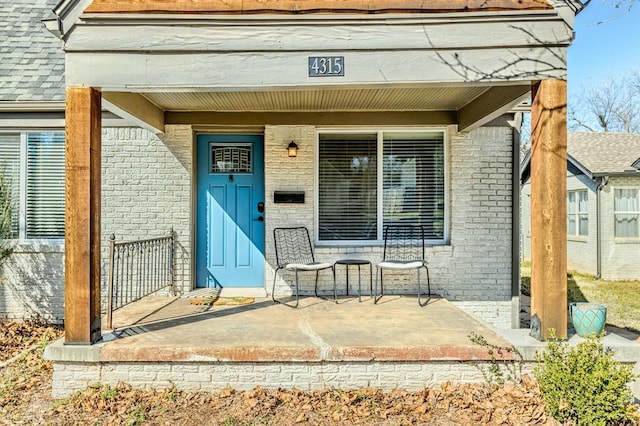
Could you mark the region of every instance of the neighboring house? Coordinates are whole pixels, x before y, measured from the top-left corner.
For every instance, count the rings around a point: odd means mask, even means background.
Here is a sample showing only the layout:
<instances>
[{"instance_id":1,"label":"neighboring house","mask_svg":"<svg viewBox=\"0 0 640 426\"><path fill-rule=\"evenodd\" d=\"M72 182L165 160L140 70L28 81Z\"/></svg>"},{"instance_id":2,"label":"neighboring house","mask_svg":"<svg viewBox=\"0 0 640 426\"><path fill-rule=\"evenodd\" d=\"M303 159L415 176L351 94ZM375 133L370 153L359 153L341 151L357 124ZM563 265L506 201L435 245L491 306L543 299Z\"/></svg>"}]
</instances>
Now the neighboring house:
<instances>
[{"instance_id":1,"label":"neighboring house","mask_svg":"<svg viewBox=\"0 0 640 426\"><path fill-rule=\"evenodd\" d=\"M317 258L328 261L353 255L379 262L382 257L383 226L399 220L426 226L432 290L499 328L518 325L518 135L512 125L514 107L529 97L532 81L566 79L565 49L573 39L572 23L580 2L534 0L487 2L470 8L465 0L429 5L424 2L340 2L339 6L320 1L274 2L266 10L257 2L202 1L198 2L65 0L2 5L12 22L6 31L0 64L5 67L5 57L20 57L0 77L0 132L19 147L0 154L20 162L19 250L3 282L0 316L38 312L55 319L63 318L62 231L57 210L48 222L39 214L30 215L29 161L39 159L30 144L59 147L56 156L42 155L60 162L63 119L62 66L65 62L67 94L67 127L67 143L79 153L67 161L67 171L77 172L81 154L88 152L101 163L101 185L92 163L89 189L80 185L67 188L66 200L93 201L86 210L73 213L100 222L103 262L110 232L126 239L159 236L174 228L178 239L177 282L181 293L213 286L265 296L271 288L275 261L273 228L300 224L310 229ZM95 289L88 266L70 293L80 311L96 296L79 296L81 288ZM96 253L83 243L95 239L94 231L83 228L71 250L85 260ZM136 126L104 113L100 137L93 122L85 138L75 136L92 120L99 105ZM415 292L412 273L388 283L386 289L400 293ZM57 16L46 26L63 41L48 37L38 22L51 7ZM303 192L301 203L279 203L276 192ZM278 276L277 294L291 293L292 275ZM45 61L30 71L30 60L21 50L35 49ZM31 234L29 220L44 219L46 235ZM57 78L55 88L48 95L41 76ZM286 148L293 140L299 148L297 157L288 157ZM91 339L99 330L90 306ZM61 198L43 204L49 209L60 209ZM60 186L61 174L42 180ZM4 80L16 81L8 90Z\"/></svg>"},{"instance_id":2,"label":"neighboring house","mask_svg":"<svg viewBox=\"0 0 640 426\"><path fill-rule=\"evenodd\" d=\"M640 134L570 132L568 136L567 215L567 258L568 268L612 280L623 279L640 280ZM527 155L523 161L522 174L523 181L522 194L522 212L523 258L531 259L530 210L530 183L526 182L529 176Z\"/></svg>"}]
</instances>

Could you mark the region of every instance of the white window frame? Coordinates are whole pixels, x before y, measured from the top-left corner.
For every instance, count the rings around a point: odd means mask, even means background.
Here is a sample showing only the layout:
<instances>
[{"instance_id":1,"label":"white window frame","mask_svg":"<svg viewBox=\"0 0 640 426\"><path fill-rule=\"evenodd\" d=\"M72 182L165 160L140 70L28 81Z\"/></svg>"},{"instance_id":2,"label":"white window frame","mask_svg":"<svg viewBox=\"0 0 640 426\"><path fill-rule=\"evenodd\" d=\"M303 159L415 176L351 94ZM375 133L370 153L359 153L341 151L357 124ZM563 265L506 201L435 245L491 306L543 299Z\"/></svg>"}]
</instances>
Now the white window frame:
<instances>
[{"instance_id":1,"label":"white window frame","mask_svg":"<svg viewBox=\"0 0 640 426\"><path fill-rule=\"evenodd\" d=\"M570 233L567 225L567 235L575 237L581 237L583 238L588 237L589 233L588 225L589 221L588 194L588 189L579 189L577 190L567 190L567 217L571 216L575 216L575 220L576 228L575 233ZM580 199L579 194L584 192L587 196L587 205L585 211L580 211ZM587 220L587 234L580 234L580 218L586 216ZM575 194L575 200L576 208L575 213L570 213L570 207L569 194Z\"/></svg>"},{"instance_id":2,"label":"white window frame","mask_svg":"<svg viewBox=\"0 0 640 426\"><path fill-rule=\"evenodd\" d=\"M314 232L314 244L320 246L378 246L384 243L383 236L383 186L383 182L384 133L400 133L441 132L443 137L444 159L444 227L443 238L438 240L428 239L424 241L430 245L447 245L450 240L450 204L449 199L450 179L449 152L450 148L449 133L445 127L372 127L365 126L355 128L331 127L317 128L314 153L314 229L319 229L319 177L320 173L319 154L320 135L331 133L348 134L377 133L377 141L376 154L378 159L377 164L377 240L319 240L319 232Z\"/></svg>"},{"instance_id":3,"label":"white window frame","mask_svg":"<svg viewBox=\"0 0 640 426\"><path fill-rule=\"evenodd\" d=\"M45 129L13 130L2 130L0 133L5 134L20 134L20 149L19 206L19 213L18 236L14 241L19 244L24 244L37 246L44 245L60 247L64 245L65 238L27 238L27 200L28 178L27 174L28 154L28 135L34 133L60 133L64 134L64 129L54 128L43 128ZM63 208L63 214L65 213Z\"/></svg>"},{"instance_id":4,"label":"white window frame","mask_svg":"<svg viewBox=\"0 0 640 426\"><path fill-rule=\"evenodd\" d=\"M634 214L638 215L638 219L640 222L640 188L635 186L627 187L617 187L613 188L613 213L614 239L623 240L640 240L640 226L639 224L638 235L632 236L618 236L615 234L616 230L616 224L617 220L616 218L617 214ZM616 190L635 190L639 201L638 211L617 211L615 206L616 204Z\"/></svg>"}]
</instances>

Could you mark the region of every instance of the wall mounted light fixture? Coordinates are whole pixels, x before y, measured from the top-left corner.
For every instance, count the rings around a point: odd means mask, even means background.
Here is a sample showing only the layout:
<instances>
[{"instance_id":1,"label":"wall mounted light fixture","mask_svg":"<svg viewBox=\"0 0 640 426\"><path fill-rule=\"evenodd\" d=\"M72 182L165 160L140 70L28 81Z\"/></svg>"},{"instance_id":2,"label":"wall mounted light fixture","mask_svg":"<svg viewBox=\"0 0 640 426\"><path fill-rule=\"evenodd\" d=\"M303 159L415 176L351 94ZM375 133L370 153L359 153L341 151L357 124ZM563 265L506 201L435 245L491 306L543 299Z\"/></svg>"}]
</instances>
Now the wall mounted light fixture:
<instances>
[{"instance_id":1,"label":"wall mounted light fixture","mask_svg":"<svg viewBox=\"0 0 640 426\"><path fill-rule=\"evenodd\" d=\"M296 143L292 140L289 144L287 148L289 157L297 157L297 152L299 148L298 147Z\"/></svg>"}]
</instances>

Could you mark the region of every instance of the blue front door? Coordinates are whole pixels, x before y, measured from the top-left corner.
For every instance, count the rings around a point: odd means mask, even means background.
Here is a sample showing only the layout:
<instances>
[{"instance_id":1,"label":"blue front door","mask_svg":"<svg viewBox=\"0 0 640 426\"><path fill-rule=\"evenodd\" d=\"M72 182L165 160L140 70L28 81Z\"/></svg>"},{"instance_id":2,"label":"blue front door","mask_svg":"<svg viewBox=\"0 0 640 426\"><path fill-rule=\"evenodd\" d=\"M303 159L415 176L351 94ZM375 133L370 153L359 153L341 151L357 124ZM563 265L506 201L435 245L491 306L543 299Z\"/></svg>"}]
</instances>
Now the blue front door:
<instances>
[{"instance_id":1,"label":"blue front door","mask_svg":"<svg viewBox=\"0 0 640 426\"><path fill-rule=\"evenodd\" d=\"M263 137L254 135L224 135L198 135L197 140L197 246L196 273L197 287L264 287L264 164Z\"/></svg>"}]
</instances>

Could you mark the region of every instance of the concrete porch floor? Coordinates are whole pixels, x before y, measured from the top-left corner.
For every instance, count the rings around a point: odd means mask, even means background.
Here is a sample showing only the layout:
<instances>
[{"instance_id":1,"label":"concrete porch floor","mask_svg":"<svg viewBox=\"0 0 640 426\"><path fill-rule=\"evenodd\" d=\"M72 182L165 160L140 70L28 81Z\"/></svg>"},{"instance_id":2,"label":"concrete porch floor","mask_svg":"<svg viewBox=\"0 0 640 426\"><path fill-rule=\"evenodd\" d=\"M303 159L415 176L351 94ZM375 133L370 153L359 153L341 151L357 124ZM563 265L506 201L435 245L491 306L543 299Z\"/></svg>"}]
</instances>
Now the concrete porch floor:
<instances>
[{"instance_id":1,"label":"concrete porch floor","mask_svg":"<svg viewBox=\"0 0 640 426\"><path fill-rule=\"evenodd\" d=\"M534 364L536 352L544 349L545 344L530 337L527 329L506 330L493 328L441 298L432 298L426 307L419 307L415 296L385 296L376 306L370 298L342 297L337 305L332 301L311 297L301 298L298 309L274 303L268 298L256 298L251 304L212 306L192 304L190 298L166 297L148 297L114 312L114 331L103 331L104 341L88 346L64 345L62 339L46 347L45 358L54 361L53 396L63 398L96 382L114 385L122 381L137 387L165 388L172 385L180 389L210 391L231 387L241 390L252 389L256 386L292 388L310 390L334 387L349 389L371 386L387 390L398 388L417 390L443 383L481 382L486 380L485 372L495 363L487 348L473 343L469 336L473 333L484 337L489 343L503 347L515 347L524 358L524 371L530 371ZM640 344L610 333L602 342L616 351L616 357L621 361L635 365L635 372L640 374ZM635 396L640 395L640 379L632 384ZM568 341L576 345L582 338L574 335ZM512 353L505 352L501 355L503 360L512 359Z\"/></svg>"},{"instance_id":2,"label":"concrete porch floor","mask_svg":"<svg viewBox=\"0 0 640 426\"><path fill-rule=\"evenodd\" d=\"M247 362L302 361L373 361L490 360L487 349L473 343L468 336L472 333L481 335L491 343L506 347L510 343L488 326L441 298L432 298L426 307L420 308L415 297L385 296L376 306L368 296L359 301L356 297L341 297L338 304L332 301L313 297L301 298L298 309L274 303L268 298L257 298L252 304L232 306L207 306L190 304L193 298L149 297L116 311L114 315L114 332L105 336L105 342L100 344L100 361L183 361L196 360Z\"/></svg>"}]
</instances>

